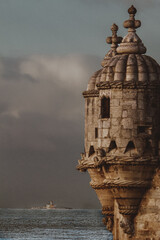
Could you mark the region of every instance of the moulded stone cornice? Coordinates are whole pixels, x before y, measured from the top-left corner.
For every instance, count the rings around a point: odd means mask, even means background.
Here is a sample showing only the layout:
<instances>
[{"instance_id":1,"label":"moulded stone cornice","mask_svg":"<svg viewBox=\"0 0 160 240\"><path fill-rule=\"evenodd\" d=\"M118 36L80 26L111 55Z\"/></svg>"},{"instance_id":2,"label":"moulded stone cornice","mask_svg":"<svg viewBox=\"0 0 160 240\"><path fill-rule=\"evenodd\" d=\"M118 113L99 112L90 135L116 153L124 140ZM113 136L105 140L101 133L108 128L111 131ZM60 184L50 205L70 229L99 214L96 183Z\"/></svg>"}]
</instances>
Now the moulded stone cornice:
<instances>
[{"instance_id":1,"label":"moulded stone cornice","mask_svg":"<svg viewBox=\"0 0 160 240\"><path fill-rule=\"evenodd\" d=\"M155 81L148 83L146 81L144 82L136 82L130 81L126 82L118 81L105 81L107 82L103 82L99 83L96 85L99 90L102 89L113 89L111 88L116 89L147 89L145 88L151 89L156 88L160 89L160 83L159 81Z\"/></svg>"},{"instance_id":2,"label":"moulded stone cornice","mask_svg":"<svg viewBox=\"0 0 160 240\"><path fill-rule=\"evenodd\" d=\"M79 163L76 169L81 171L85 171L90 168L100 168L104 165L140 165L151 165L158 166L160 162L158 161L160 160L159 157L155 156L151 157L152 156L141 157L137 157L113 156L107 156L105 157L104 157L100 160L96 162L97 161L91 160L79 160Z\"/></svg>"},{"instance_id":3,"label":"moulded stone cornice","mask_svg":"<svg viewBox=\"0 0 160 240\"><path fill-rule=\"evenodd\" d=\"M160 160L159 157L150 157L150 156L143 158L145 157L133 157L115 156L107 156L102 158L104 159L99 160L101 161L96 162L93 160L79 160L79 163L76 169L81 171L83 172L88 171L86 170L90 168L95 169L93 168L97 169L100 168L105 165L129 165L133 166L140 165L138 166L143 165L157 166L160 164Z\"/></svg>"},{"instance_id":4,"label":"moulded stone cornice","mask_svg":"<svg viewBox=\"0 0 160 240\"><path fill-rule=\"evenodd\" d=\"M112 207L107 206L102 208L102 212L103 214L107 213L110 214L114 214L114 208Z\"/></svg>"},{"instance_id":5,"label":"moulded stone cornice","mask_svg":"<svg viewBox=\"0 0 160 240\"><path fill-rule=\"evenodd\" d=\"M145 188L150 186L151 180L145 181L142 180L140 181L126 180L122 179L124 180L118 179L114 179L110 180L106 179L104 181L105 186L111 187L112 188L116 187L117 188Z\"/></svg>"},{"instance_id":6,"label":"moulded stone cornice","mask_svg":"<svg viewBox=\"0 0 160 240\"><path fill-rule=\"evenodd\" d=\"M119 209L120 213L124 215L132 215L137 214L138 209L138 205L134 205L136 206L120 206Z\"/></svg>"},{"instance_id":7,"label":"moulded stone cornice","mask_svg":"<svg viewBox=\"0 0 160 240\"><path fill-rule=\"evenodd\" d=\"M106 189L109 187L105 184L107 183L103 183L97 184L96 182L92 182L91 180L90 185L93 189Z\"/></svg>"},{"instance_id":8,"label":"moulded stone cornice","mask_svg":"<svg viewBox=\"0 0 160 240\"><path fill-rule=\"evenodd\" d=\"M116 188L146 188L150 187L151 181L152 180L144 181L137 181L121 180L120 179L116 180L113 179L109 180L105 179L103 183L99 184L96 183L91 181L90 184L93 189L99 189Z\"/></svg>"},{"instance_id":9,"label":"moulded stone cornice","mask_svg":"<svg viewBox=\"0 0 160 240\"><path fill-rule=\"evenodd\" d=\"M76 168L76 169L81 171L85 171L90 168L99 168L103 165L103 161L101 160L97 162L93 160L79 160L79 163L77 167Z\"/></svg>"},{"instance_id":10,"label":"moulded stone cornice","mask_svg":"<svg viewBox=\"0 0 160 240\"><path fill-rule=\"evenodd\" d=\"M159 163L159 159L160 161L159 157L155 156L138 157L134 156L136 157L132 157L116 156L107 156L109 157L105 156L107 157L103 158L103 163L105 162L106 165L153 165L157 166Z\"/></svg>"},{"instance_id":11,"label":"moulded stone cornice","mask_svg":"<svg viewBox=\"0 0 160 240\"><path fill-rule=\"evenodd\" d=\"M84 98L91 97L99 97L99 90L89 90L85 91L81 94L83 94Z\"/></svg>"}]
</instances>

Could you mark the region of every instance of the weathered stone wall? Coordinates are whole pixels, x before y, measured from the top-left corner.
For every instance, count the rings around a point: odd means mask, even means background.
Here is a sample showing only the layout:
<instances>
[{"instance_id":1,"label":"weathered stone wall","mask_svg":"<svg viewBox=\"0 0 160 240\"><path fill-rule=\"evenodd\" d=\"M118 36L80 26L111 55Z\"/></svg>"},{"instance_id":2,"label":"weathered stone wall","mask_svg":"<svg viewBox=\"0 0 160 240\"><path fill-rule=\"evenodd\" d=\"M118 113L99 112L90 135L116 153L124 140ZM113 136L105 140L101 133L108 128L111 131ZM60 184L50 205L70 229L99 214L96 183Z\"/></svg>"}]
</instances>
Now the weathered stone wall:
<instances>
[{"instance_id":1,"label":"weathered stone wall","mask_svg":"<svg viewBox=\"0 0 160 240\"><path fill-rule=\"evenodd\" d=\"M102 170L97 168L98 169L88 169L88 172L91 178L91 180L90 185L94 188L100 202L102 206L102 212L104 208L108 208L109 207L113 209L114 203L113 199L113 195L110 189L105 188L105 186L103 187L98 187L103 185L103 180L104 182L105 178L104 174Z\"/></svg>"},{"instance_id":2,"label":"weathered stone wall","mask_svg":"<svg viewBox=\"0 0 160 240\"><path fill-rule=\"evenodd\" d=\"M151 190L147 191L141 203L137 217L135 219L135 235L134 240L160 240L160 170L158 169L155 175L153 180Z\"/></svg>"},{"instance_id":3,"label":"weathered stone wall","mask_svg":"<svg viewBox=\"0 0 160 240\"><path fill-rule=\"evenodd\" d=\"M96 97L89 97L85 99L85 134L85 151L88 158L90 146L93 146L95 150L96 148L97 150L97 146L98 138L95 138L95 128L98 128L98 111L99 109L97 105L98 105L98 98Z\"/></svg>"},{"instance_id":4,"label":"weathered stone wall","mask_svg":"<svg viewBox=\"0 0 160 240\"><path fill-rule=\"evenodd\" d=\"M79 171L86 171L90 174L91 180L90 184L95 191L102 206L102 212L104 215L104 222L109 231L113 231L114 240L160 240L160 169L155 174L155 169L159 167L160 145L160 66L155 60L150 57L145 55L146 49L141 40L135 32L141 24L139 20L135 20L136 9L132 6L128 10L130 18L124 22L124 27L128 29L128 33L121 43L121 38L117 37L117 32L118 28L114 23L111 28L112 32L112 37L107 38L107 42L111 44L111 49L107 54L102 64L103 68L96 72L89 81L87 91L83 92L85 99L85 153L81 155L78 167Z\"/></svg>"},{"instance_id":5,"label":"weathered stone wall","mask_svg":"<svg viewBox=\"0 0 160 240\"><path fill-rule=\"evenodd\" d=\"M100 90L99 105L99 110L101 107L101 99L103 96L110 97L110 118L106 119L100 118L98 120L98 128L99 134L98 143L98 147L108 149L111 142L111 140L115 140L117 147L117 151L111 153L119 156L124 154L129 156L133 154L147 154L150 150L150 154L155 154L158 142L156 135L160 125L159 121L159 98L157 94L156 89L125 89L121 90L115 89L110 90L106 89L107 90ZM126 151L126 148L129 141L133 141L135 147L135 151ZM152 149L148 149L152 147Z\"/></svg>"},{"instance_id":6,"label":"weathered stone wall","mask_svg":"<svg viewBox=\"0 0 160 240\"><path fill-rule=\"evenodd\" d=\"M120 223L123 217L122 216L119 212L118 205L116 199L114 202L114 230L113 234L114 236L114 240L120 240L118 239L129 240L127 239L134 240L160 240L160 169L157 169L154 177L152 183L152 188L148 190L144 196L140 205L138 214L135 219L134 221L135 227L135 233L133 237L129 238L127 234L125 234L120 226Z\"/></svg>"},{"instance_id":7,"label":"weathered stone wall","mask_svg":"<svg viewBox=\"0 0 160 240\"><path fill-rule=\"evenodd\" d=\"M97 162L105 156L110 157L129 157L140 156L152 157L157 154L158 149L159 135L156 134L159 132L159 124L160 112L159 108L160 98L156 88L138 89L133 88L129 89L99 89L99 96L89 96L85 98L85 156L91 164L92 166L87 168L91 178L91 186L95 191L102 206L102 212L104 213L106 226L113 232L114 240L118 240L121 239L126 240L130 239L135 240L160 240L160 220L158 214L160 215L160 206L158 209L158 204L160 201L160 191L158 185L160 186L160 182L159 173L155 176L157 185L153 184L152 188L147 193L142 201L138 215L135 220L135 235L130 238L128 234L124 233L124 229L120 226L124 216L120 213L119 207L127 204L128 207L135 204L135 192L138 191L137 199L141 199L141 193L144 190L127 190L127 186L118 190L118 193L115 192L115 187L111 188L106 185L106 180L119 181L119 177L122 178L120 184L124 182L130 184L131 180L136 182L142 179L148 181L151 174L147 166L139 167L133 165L127 166L112 166L105 165L101 167L93 167L97 160ZM110 118L102 118L101 113L101 101L103 97L110 97ZM129 149L127 152L127 146L130 141L134 143L135 149ZM116 149L110 149L110 145L113 140L116 142ZM105 150L104 155L100 157L98 148ZM90 148L93 145L95 153L89 154ZM118 197L117 193L120 197L123 196L121 201ZM96 137L95 130L97 127L97 135ZM133 201L129 199L133 197Z\"/></svg>"}]
</instances>

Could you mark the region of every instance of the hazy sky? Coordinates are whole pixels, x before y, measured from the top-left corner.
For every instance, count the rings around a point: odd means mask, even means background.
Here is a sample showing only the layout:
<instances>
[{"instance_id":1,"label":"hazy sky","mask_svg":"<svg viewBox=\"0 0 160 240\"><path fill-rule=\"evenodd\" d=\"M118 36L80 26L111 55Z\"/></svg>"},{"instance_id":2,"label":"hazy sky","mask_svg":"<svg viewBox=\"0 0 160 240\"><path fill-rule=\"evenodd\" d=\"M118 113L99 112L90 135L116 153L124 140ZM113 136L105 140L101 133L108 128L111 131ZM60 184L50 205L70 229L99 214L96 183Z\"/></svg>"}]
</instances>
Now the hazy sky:
<instances>
[{"instance_id":1,"label":"hazy sky","mask_svg":"<svg viewBox=\"0 0 160 240\"><path fill-rule=\"evenodd\" d=\"M132 3L136 6L138 11L136 18L142 20L142 26L137 32L148 49L147 53L160 62L160 53L159 49L160 35L159 27L160 23L160 0L141 0L137 1L127 0L0 0L0 207L27 207L44 204L52 199L58 207L64 206L82 208L91 208L100 207L96 195L89 185L89 178L87 173L80 173L75 170L80 154L83 150L84 122L84 101L80 93L86 88L89 77L100 67L100 63L109 48L105 42L106 37L111 35L110 27L114 22L119 25L119 35L123 36L128 32L123 27L123 21L128 19L127 9Z\"/></svg>"}]
</instances>

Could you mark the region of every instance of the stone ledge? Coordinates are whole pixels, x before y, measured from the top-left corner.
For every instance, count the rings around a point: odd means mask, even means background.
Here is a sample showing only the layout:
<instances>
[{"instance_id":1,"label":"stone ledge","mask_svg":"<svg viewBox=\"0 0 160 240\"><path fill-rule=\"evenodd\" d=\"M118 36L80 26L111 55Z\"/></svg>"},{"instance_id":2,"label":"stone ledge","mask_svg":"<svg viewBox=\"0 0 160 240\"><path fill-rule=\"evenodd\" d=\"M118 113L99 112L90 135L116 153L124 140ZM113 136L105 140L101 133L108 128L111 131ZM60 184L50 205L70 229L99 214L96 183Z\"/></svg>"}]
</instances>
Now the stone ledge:
<instances>
[{"instance_id":1,"label":"stone ledge","mask_svg":"<svg viewBox=\"0 0 160 240\"><path fill-rule=\"evenodd\" d=\"M160 88L160 83L159 81L155 81L148 83L146 81L144 82L137 82L129 81L123 82L118 80L116 81L108 81L99 83L96 85L98 89L109 89L113 88L122 89L140 89L151 88L149 89L156 88Z\"/></svg>"},{"instance_id":2,"label":"stone ledge","mask_svg":"<svg viewBox=\"0 0 160 240\"><path fill-rule=\"evenodd\" d=\"M84 98L91 97L99 97L99 90L89 90L85 91L81 94L83 94Z\"/></svg>"}]
</instances>

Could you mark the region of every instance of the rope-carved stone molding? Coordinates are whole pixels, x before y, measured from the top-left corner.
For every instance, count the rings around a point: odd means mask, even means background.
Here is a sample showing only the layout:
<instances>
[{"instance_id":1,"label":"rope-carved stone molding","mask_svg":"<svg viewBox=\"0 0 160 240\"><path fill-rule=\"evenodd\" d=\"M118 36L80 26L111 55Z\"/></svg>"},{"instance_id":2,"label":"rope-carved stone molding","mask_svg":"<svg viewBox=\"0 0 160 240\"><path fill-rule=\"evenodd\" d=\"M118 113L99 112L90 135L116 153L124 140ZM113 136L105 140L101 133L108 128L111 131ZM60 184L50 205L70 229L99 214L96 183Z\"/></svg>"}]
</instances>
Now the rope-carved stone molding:
<instances>
[{"instance_id":1,"label":"rope-carved stone molding","mask_svg":"<svg viewBox=\"0 0 160 240\"><path fill-rule=\"evenodd\" d=\"M134 81L123 82L118 80L116 81L108 81L99 83L96 85L98 89L108 89L112 88L123 89L137 89L154 88L160 88L160 82L158 81L154 81L150 83L144 82L132 82Z\"/></svg>"},{"instance_id":2,"label":"rope-carved stone molding","mask_svg":"<svg viewBox=\"0 0 160 240\"><path fill-rule=\"evenodd\" d=\"M99 97L99 90L96 90L92 89L94 90L89 90L85 91L82 93L84 97L84 98L91 97Z\"/></svg>"},{"instance_id":3,"label":"rope-carved stone molding","mask_svg":"<svg viewBox=\"0 0 160 240\"><path fill-rule=\"evenodd\" d=\"M136 215L138 211L138 206L136 205L134 206L119 206L119 210L120 214L127 215Z\"/></svg>"},{"instance_id":4,"label":"rope-carved stone molding","mask_svg":"<svg viewBox=\"0 0 160 240\"><path fill-rule=\"evenodd\" d=\"M84 160L79 160L79 165L77 166L77 170L84 171L85 171L90 168L100 168L104 165L133 165L131 166L138 165L153 165L158 166L160 162L159 159L160 161L159 157L155 156L151 157L152 156L140 157L138 156L132 157L125 156L127 157L121 156L105 156L107 157L103 157L101 160L97 161L91 160L90 161Z\"/></svg>"},{"instance_id":5,"label":"rope-carved stone molding","mask_svg":"<svg viewBox=\"0 0 160 240\"><path fill-rule=\"evenodd\" d=\"M107 207L103 207L102 210L102 214L112 216L114 215L114 208L113 207L105 206Z\"/></svg>"},{"instance_id":6,"label":"rope-carved stone molding","mask_svg":"<svg viewBox=\"0 0 160 240\"><path fill-rule=\"evenodd\" d=\"M115 157L111 156L106 156L108 157L103 158L103 165L105 161L106 166L107 165L149 165L147 164L152 165L158 165L159 161L159 157L155 156L151 157L151 156L142 157L136 156L132 157L116 156Z\"/></svg>"},{"instance_id":7,"label":"rope-carved stone molding","mask_svg":"<svg viewBox=\"0 0 160 240\"><path fill-rule=\"evenodd\" d=\"M99 160L97 161L98 158L97 157L95 161L95 159L91 160L87 160L85 159L77 161L79 162L79 163L77 167L76 168L76 169L81 171L85 171L90 168L102 168L100 167L104 164L103 163L102 164L103 160Z\"/></svg>"},{"instance_id":8,"label":"rope-carved stone molding","mask_svg":"<svg viewBox=\"0 0 160 240\"><path fill-rule=\"evenodd\" d=\"M105 179L103 183L98 184L94 182L91 181L90 184L93 189L100 189L113 188L117 187L115 188L148 188L150 186L150 182L152 181L147 180L149 181L139 181L123 180L119 180L121 179L115 180L107 180Z\"/></svg>"},{"instance_id":9,"label":"rope-carved stone molding","mask_svg":"<svg viewBox=\"0 0 160 240\"><path fill-rule=\"evenodd\" d=\"M97 189L102 189L100 190L107 189L108 188L106 184L104 183L100 183L92 182L91 180L90 185L91 187L96 190Z\"/></svg>"}]
</instances>

